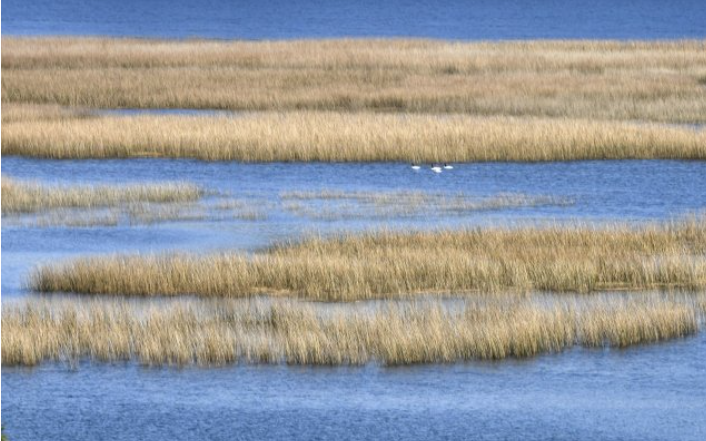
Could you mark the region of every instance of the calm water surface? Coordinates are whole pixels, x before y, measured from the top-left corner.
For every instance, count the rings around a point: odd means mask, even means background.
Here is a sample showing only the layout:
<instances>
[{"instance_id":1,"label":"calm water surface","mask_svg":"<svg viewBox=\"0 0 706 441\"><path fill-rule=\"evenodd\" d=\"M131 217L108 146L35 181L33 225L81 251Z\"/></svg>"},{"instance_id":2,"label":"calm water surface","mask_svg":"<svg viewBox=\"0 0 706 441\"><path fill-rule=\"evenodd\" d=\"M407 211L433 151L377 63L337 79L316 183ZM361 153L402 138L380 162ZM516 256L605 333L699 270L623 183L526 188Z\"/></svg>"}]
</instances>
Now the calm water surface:
<instances>
[{"instance_id":1,"label":"calm water surface","mask_svg":"<svg viewBox=\"0 0 706 441\"><path fill-rule=\"evenodd\" d=\"M178 439L240 439L365 440L369 439L590 440L703 440L706 436L706 334L691 338L664 344L620 350L604 351L576 349L563 354L543 356L533 360L396 368L307 368L276 366L238 366L219 369L144 369L131 365L85 365L74 371L52 364L34 370L2 369L2 419L13 440Z\"/></svg>"},{"instance_id":2,"label":"calm water surface","mask_svg":"<svg viewBox=\"0 0 706 441\"><path fill-rule=\"evenodd\" d=\"M702 0L543 0L539 1L505 0L447 0L439 2L419 0L301 1L273 0L254 1L242 0L207 0L197 1L175 0L62 0L4 0L2 11L2 29L4 35L57 35L61 34L159 37L249 39L281 39L335 37L407 36L452 39L535 39L539 38L626 39L705 38L706 34L706 10Z\"/></svg>"}]
</instances>

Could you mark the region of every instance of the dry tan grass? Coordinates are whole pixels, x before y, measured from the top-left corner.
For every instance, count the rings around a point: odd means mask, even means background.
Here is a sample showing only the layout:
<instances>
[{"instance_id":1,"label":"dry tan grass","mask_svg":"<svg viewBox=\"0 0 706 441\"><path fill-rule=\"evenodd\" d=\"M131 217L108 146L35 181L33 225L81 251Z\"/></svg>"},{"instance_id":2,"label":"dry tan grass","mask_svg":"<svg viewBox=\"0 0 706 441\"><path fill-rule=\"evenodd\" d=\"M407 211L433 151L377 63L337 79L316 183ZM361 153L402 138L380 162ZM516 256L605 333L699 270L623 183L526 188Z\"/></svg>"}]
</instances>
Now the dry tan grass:
<instances>
[{"instance_id":1,"label":"dry tan grass","mask_svg":"<svg viewBox=\"0 0 706 441\"><path fill-rule=\"evenodd\" d=\"M375 298L389 298L421 293L524 291L590 292L617 289L678 289L696 290L706 288L706 221L701 218L665 225L651 225L638 227L618 226L594 228L577 226L531 227L512 229L489 228L460 231L401 233L378 233L329 239L311 238L300 243L278 246L251 256L235 253L205 255L180 253L157 255L118 255L77 259L66 263L41 267L32 275L29 284L32 289L42 292L60 291L90 294L120 294L140 296L194 294L200 296L223 296L240 297L260 293L295 295L315 300L348 301Z\"/></svg>"},{"instance_id":2,"label":"dry tan grass","mask_svg":"<svg viewBox=\"0 0 706 441\"><path fill-rule=\"evenodd\" d=\"M418 112L458 112L479 115L515 115L680 122L706 122L706 53L703 41L624 42L606 41L542 41L470 43L419 40L335 40L259 42L179 41L79 38L2 38L2 65L3 71L2 102L48 103L82 107L195 108L249 110L368 110Z\"/></svg>"},{"instance_id":3,"label":"dry tan grass","mask_svg":"<svg viewBox=\"0 0 706 441\"><path fill-rule=\"evenodd\" d=\"M531 357L541 353L561 351L576 344L591 347L615 346L622 347L682 337L697 332L701 313L695 299L642 294L631 296L612 295L585 297L502 297L466 299L462 302L425 301L418 303L384 302L373 306L349 305L342 309L330 309L289 301L199 301L138 305L119 301L99 302L28 300L18 304L2 304L2 365L31 365L58 359L75 363L83 358L98 361L135 360L147 365L219 365L237 362L306 364L319 365L363 364L372 361L388 365Z\"/></svg>"},{"instance_id":4,"label":"dry tan grass","mask_svg":"<svg viewBox=\"0 0 706 441\"><path fill-rule=\"evenodd\" d=\"M93 185L51 186L44 184L13 179L2 176L2 214L23 213L37 212L54 208L86 208L115 206L138 202L161 203L188 202L198 200L204 192L193 184L185 183L168 183L129 185L125 186L113 185Z\"/></svg>"},{"instance_id":5,"label":"dry tan grass","mask_svg":"<svg viewBox=\"0 0 706 441\"><path fill-rule=\"evenodd\" d=\"M660 125L583 120L453 116L348 114L324 112L250 114L235 118L220 117L148 116L86 118L57 120L35 120L6 123L3 127L2 154L58 158L186 157L211 160L266 161L407 161L430 162L505 161L541 161L603 159L706 159L706 131Z\"/></svg>"}]
</instances>

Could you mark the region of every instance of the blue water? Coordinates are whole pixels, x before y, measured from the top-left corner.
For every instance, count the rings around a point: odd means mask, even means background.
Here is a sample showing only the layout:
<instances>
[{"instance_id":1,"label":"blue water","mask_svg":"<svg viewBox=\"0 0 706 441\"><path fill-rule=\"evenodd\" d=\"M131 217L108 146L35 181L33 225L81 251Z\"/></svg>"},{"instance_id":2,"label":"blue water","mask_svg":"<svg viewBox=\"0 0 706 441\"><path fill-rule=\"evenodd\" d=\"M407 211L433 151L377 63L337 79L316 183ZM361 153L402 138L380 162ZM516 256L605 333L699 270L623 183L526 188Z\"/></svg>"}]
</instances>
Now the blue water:
<instances>
[{"instance_id":1,"label":"blue water","mask_svg":"<svg viewBox=\"0 0 706 441\"><path fill-rule=\"evenodd\" d=\"M264 439L339 440L425 440L444 439L511 440L702 440L706 438L706 333L694 337L664 344L611 351L575 349L563 354L542 356L534 360L386 368L371 366L360 368L308 368L277 366L238 366L219 369L142 369L132 365L84 365L74 372L57 365L46 365L34 370L2 368L2 420L12 440L164 440L187 439L234 440Z\"/></svg>"},{"instance_id":2,"label":"blue water","mask_svg":"<svg viewBox=\"0 0 706 441\"><path fill-rule=\"evenodd\" d=\"M341 439L443 439L702 440L706 433L706 332L694 337L664 344L606 351L577 349L532 360L389 368L371 365L363 368L304 368L281 366L235 366L213 369L144 369L131 364L83 364L75 371L63 365L46 364L34 369L2 368L2 421L11 440L180 439ZM437 175L425 168L415 173L407 164L255 164L158 159L58 161L5 157L2 162L2 175L48 183L120 183L173 180L189 180L207 189L245 199L251 206L268 206L288 191L413 191L484 196L506 193L559 196L573 200L573 205L514 208L468 213L455 216L425 216L408 218L319 220L299 217L274 207L263 220L169 222L152 225L84 228L28 228L2 224L2 293L6 298L27 296L22 283L33 266L83 255L119 252L147 252L175 249L199 251L238 249L248 251L304 234L379 228L447 228L543 221L638 222L666 219L706 209L706 163L678 161L610 161L524 164L518 163L455 164L455 168Z\"/></svg>"},{"instance_id":3,"label":"blue water","mask_svg":"<svg viewBox=\"0 0 706 441\"><path fill-rule=\"evenodd\" d=\"M706 38L706 9L702 0L543 0L534 2L518 0L447 0L438 2L425 0L362 0L358 1L330 0L289 1L285 0L206 0L196 1L174 0L62 0L4 0L2 11L2 32L6 35L55 35L64 34L156 37L250 39L281 39L335 37L406 36L472 40L557 38L644 39Z\"/></svg>"},{"instance_id":4,"label":"blue water","mask_svg":"<svg viewBox=\"0 0 706 441\"><path fill-rule=\"evenodd\" d=\"M17 178L64 184L77 183L116 184L140 182L187 180L205 188L242 196L258 197L269 200L286 191L315 191L324 189L346 191L417 191L459 193L486 196L501 193L523 193L533 195L555 195L573 199L576 203L570 207L539 207L531 216L625 220L663 219L706 208L706 162L646 160L558 162L540 163L490 163L456 164L454 169L437 175L426 169L414 172L408 164L390 163L276 163L246 164L234 162L209 162L179 159L57 160L39 160L16 157L4 157L2 167L3 174Z\"/></svg>"}]
</instances>

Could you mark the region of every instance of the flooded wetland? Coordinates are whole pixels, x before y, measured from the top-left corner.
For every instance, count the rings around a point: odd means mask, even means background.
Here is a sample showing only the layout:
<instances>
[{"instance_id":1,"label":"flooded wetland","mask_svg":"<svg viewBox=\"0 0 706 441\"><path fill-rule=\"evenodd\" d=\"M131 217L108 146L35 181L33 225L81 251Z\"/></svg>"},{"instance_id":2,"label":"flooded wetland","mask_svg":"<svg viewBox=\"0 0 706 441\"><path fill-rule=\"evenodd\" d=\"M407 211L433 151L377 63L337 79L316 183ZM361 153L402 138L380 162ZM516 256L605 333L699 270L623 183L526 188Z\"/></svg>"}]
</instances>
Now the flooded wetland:
<instances>
[{"instance_id":1,"label":"flooded wetland","mask_svg":"<svg viewBox=\"0 0 706 441\"><path fill-rule=\"evenodd\" d=\"M344 9L290 11L290 20L269 28L229 27L257 14L255 6L223 9L220 32L209 28L215 6L196 15L183 33L163 23L147 32L133 10L91 9L71 2L34 12L12 3L3 13L2 67L2 423L9 440L56 439L456 439L699 440L706 437L706 104L706 54L700 7L661 26L660 13L645 0L640 18L652 33L611 23L569 29L560 24L577 20L565 5L556 5L560 20L538 7L534 32L520 15L493 16L504 33L474 16L471 6L454 5L428 17L389 22L389 29L312 21L308 32L304 15L334 18ZM170 10L178 17L191 9L177 2Z\"/></svg>"}]
</instances>

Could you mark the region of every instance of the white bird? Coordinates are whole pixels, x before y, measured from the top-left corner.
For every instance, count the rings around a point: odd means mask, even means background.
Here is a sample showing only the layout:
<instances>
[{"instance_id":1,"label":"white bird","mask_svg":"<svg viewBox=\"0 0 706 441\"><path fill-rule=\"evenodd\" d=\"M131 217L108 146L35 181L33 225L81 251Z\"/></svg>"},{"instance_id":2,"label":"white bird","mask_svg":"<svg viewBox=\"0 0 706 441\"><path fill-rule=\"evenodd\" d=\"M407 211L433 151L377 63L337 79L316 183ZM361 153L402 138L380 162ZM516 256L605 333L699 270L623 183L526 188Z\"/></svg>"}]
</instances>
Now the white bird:
<instances>
[{"instance_id":1,"label":"white bird","mask_svg":"<svg viewBox=\"0 0 706 441\"><path fill-rule=\"evenodd\" d=\"M442 167L438 165L432 163L431 170L436 173L441 173L442 171Z\"/></svg>"},{"instance_id":2,"label":"white bird","mask_svg":"<svg viewBox=\"0 0 706 441\"><path fill-rule=\"evenodd\" d=\"M453 166L446 163L445 163L443 167L445 169L449 170L453 169Z\"/></svg>"},{"instance_id":3,"label":"white bird","mask_svg":"<svg viewBox=\"0 0 706 441\"><path fill-rule=\"evenodd\" d=\"M412 163L411 166L412 169L415 170L419 170L421 168L418 164Z\"/></svg>"}]
</instances>

